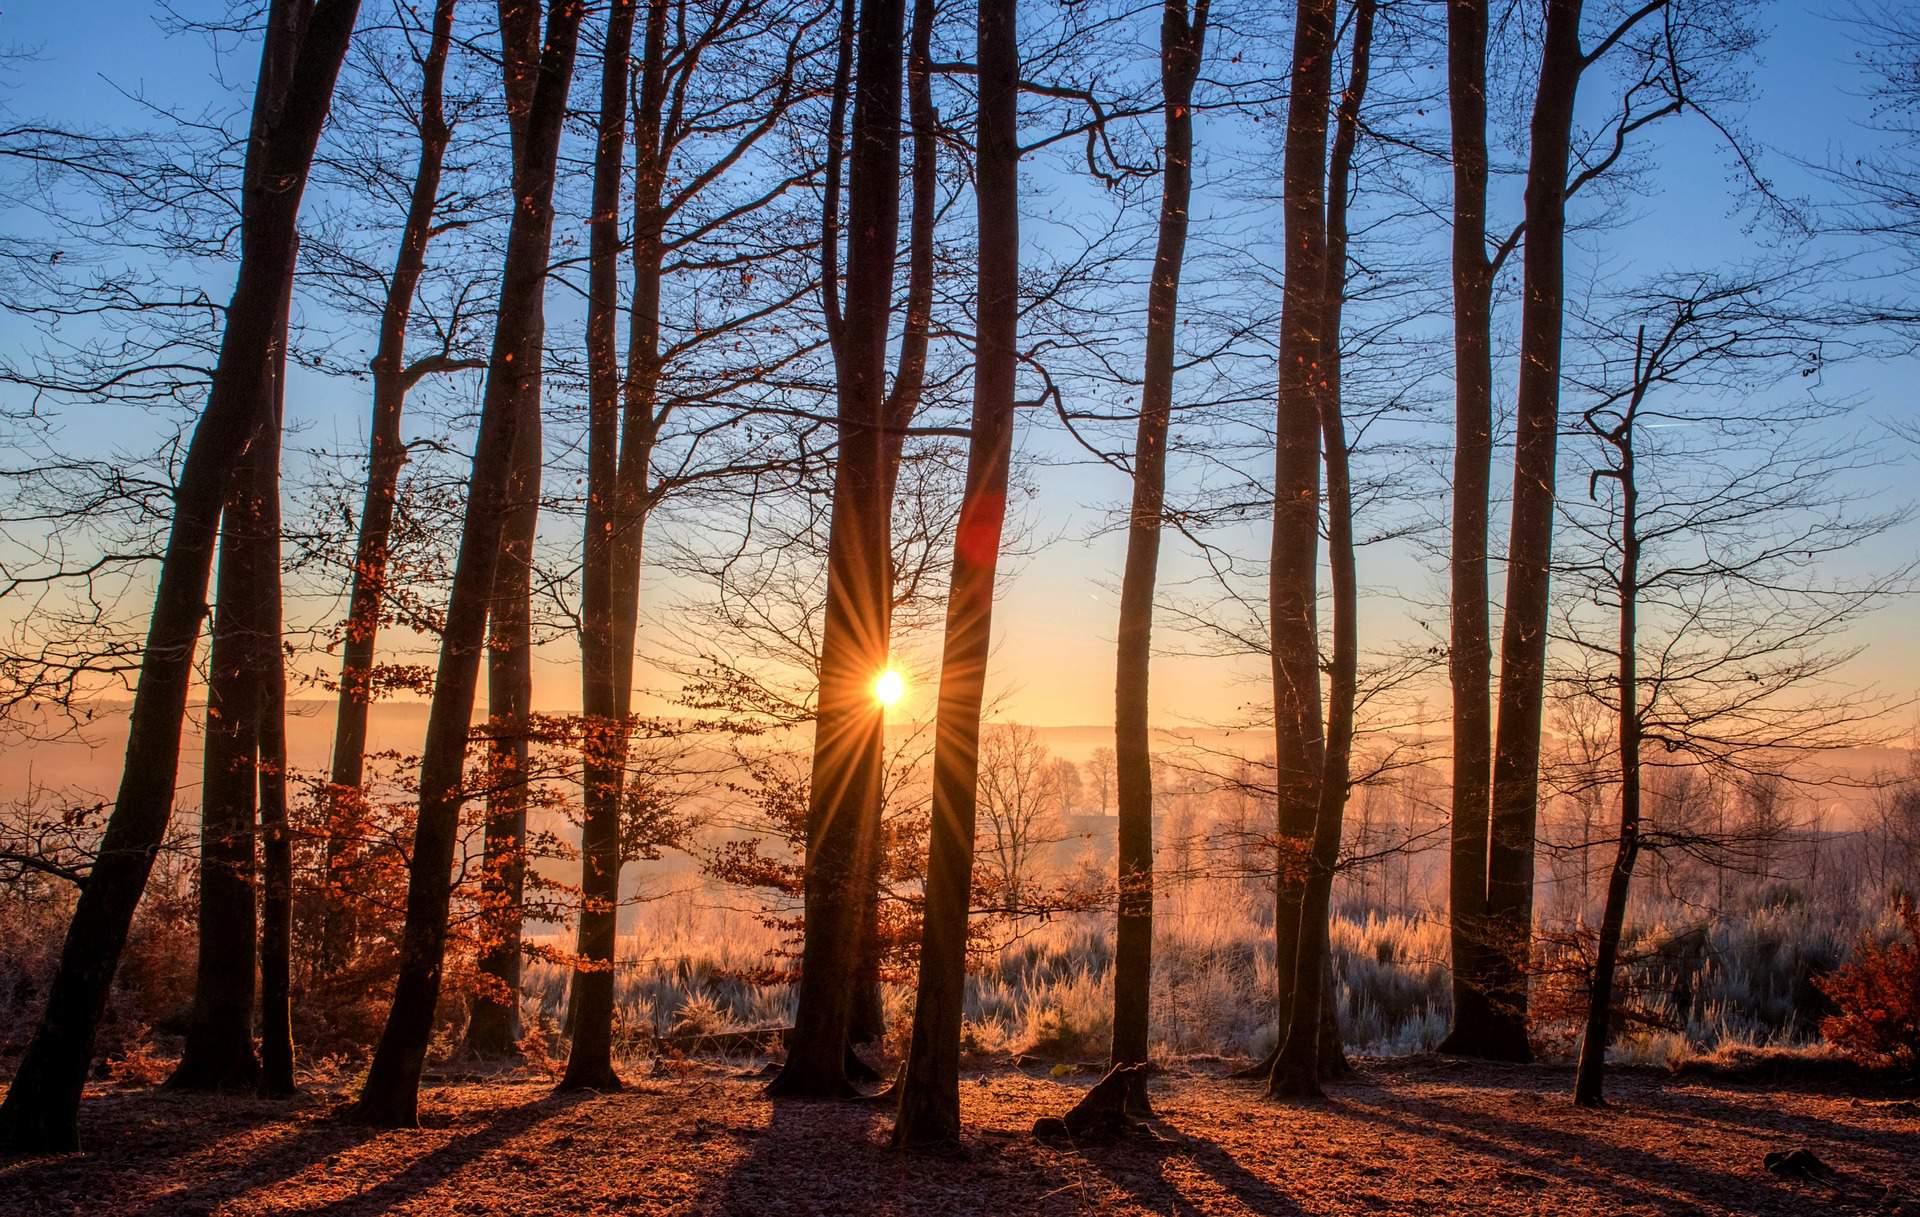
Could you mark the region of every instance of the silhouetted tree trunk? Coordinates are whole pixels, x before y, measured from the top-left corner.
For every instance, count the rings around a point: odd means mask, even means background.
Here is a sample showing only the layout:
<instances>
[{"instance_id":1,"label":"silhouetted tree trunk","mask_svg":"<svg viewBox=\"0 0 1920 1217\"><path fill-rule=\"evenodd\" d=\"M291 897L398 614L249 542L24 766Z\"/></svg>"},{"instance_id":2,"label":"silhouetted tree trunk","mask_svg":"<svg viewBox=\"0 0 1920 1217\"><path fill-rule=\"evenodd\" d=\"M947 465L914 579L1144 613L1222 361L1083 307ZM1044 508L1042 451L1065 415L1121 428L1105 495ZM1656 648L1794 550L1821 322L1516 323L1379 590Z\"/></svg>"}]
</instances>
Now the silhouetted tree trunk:
<instances>
[{"instance_id":1,"label":"silhouetted tree trunk","mask_svg":"<svg viewBox=\"0 0 1920 1217\"><path fill-rule=\"evenodd\" d=\"M839 442L828 554L828 597L821 644L820 684L809 800L802 976L786 1065L769 1089L780 1096L839 1097L851 1092L846 1059L862 943L863 886L881 800L884 716L871 687L887 660L889 576L885 370L898 222L904 5L900 0L862 0L850 171L847 274L838 392Z\"/></svg>"},{"instance_id":2,"label":"silhouetted tree trunk","mask_svg":"<svg viewBox=\"0 0 1920 1217\"><path fill-rule=\"evenodd\" d=\"M1163 11L1160 56L1164 120L1163 187L1156 248L1148 296L1145 364L1134 454L1133 489L1117 631L1115 756L1118 779L1118 909L1114 979L1114 1026L1111 1061L1114 1066L1146 1062L1148 1055L1154 909L1153 870L1153 810L1149 685L1153 615L1166 483L1166 449L1170 427L1179 293L1188 230L1192 179L1192 91L1202 58L1210 0L1197 0L1190 13L1184 0L1167 0ZM1137 1115L1148 1112L1143 1070L1129 1074L1128 1102Z\"/></svg>"},{"instance_id":3,"label":"silhouetted tree trunk","mask_svg":"<svg viewBox=\"0 0 1920 1217\"><path fill-rule=\"evenodd\" d=\"M907 74L908 109L913 151L910 185L911 208L907 241L909 268L904 322L894 381L886 403L887 443L885 500L889 506L889 547L891 551L891 517L907 431L921 403L928 349L934 281L934 231L937 212L939 116L932 99L931 37L937 8L936 0L922 0L914 6L910 29ZM885 1035L879 972L884 945L879 940L880 891L885 857L884 826L876 816L868 847L868 873L863 881L862 946L849 1042L870 1044ZM874 1072L850 1052L848 1065L858 1081ZM887 603L891 614L894 595L890 588Z\"/></svg>"},{"instance_id":4,"label":"silhouetted tree trunk","mask_svg":"<svg viewBox=\"0 0 1920 1217\"><path fill-rule=\"evenodd\" d=\"M1280 1027L1292 1029L1302 1010L1302 972L1313 953L1307 938L1319 931L1303 920L1318 812L1323 749L1316 593L1319 516L1320 399L1324 389L1327 113L1331 88L1335 0L1298 0L1283 165L1285 278L1280 343L1274 523L1269 579L1276 746L1275 769L1280 848L1276 895L1276 970ZM1272 1095L1290 1094L1291 1077L1278 1059L1268 1086ZM1310 1073L1302 1084L1318 1086Z\"/></svg>"},{"instance_id":5,"label":"silhouetted tree trunk","mask_svg":"<svg viewBox=\"0 0 1920 1217\"><path fill-rule=\"evenodd\" d=\"M1270 1084L1271 1094L1317 1095L1322 1076L1344 1070L1336 1025L1329 1053L1324 1014L1329 1003L1331 967L1328 939L1331 889L1337 865L1348 793L1358 679L1358 595L1348 446L1341 407L1340 325L1344 302L1348 195L1360 113L1367 86L1375 8L1374 0L1357 0L1349 82L1342 96L1326 186L1326 250L1319 350L1321 377L1318 396L1326 472L1329 567L1332 596L1332 634L1326 726L1312 853L1302 904L1292 1014Z\"/></svg>"},{"instance_id":6,"label":"silhouetted tree trunk","mask_svg":"<svg viewBox=\"0 0 1920 1217\"><path fill-rule=\"evenodd\" d=\"M464 1048L480 1058L507 1059L518 1053L527 790L528 738L531 695L531 562L537 525L541 458L540 365L536 362L533 375L516 379L511 408L521 421L514 445L491 605L487 612L488 757L481 888L486 937L477 968L487 980L471 1001ZM503 87L515 173L525 152L538 82L541 50L538 7L523 0L499 0Z\"/></svg>"},{"instance_id":7,"label":"silhouetted tree trunk","mask_svg":"<svg viewBox=\"0 0 1920 1217\"><path fill-rule=\"evenodd\" d=\"M260 1073L253 1042L255 983L255 822L260 709L261 588L263 559L275 557L272 546L262 547L259 497L265 441L257 435L235 474L222 519L214 622L210 647L201 814L197 960L193 1004L181 1059L167 1086L177 1090L254 1090Z\"/></svg>"},{"instance_id":8,"label":"silhouetted tree trunk","mask_svg":"<svg viewBox=\"0 0 1920 1217\"><path fill-rule=\"evenodd\" d=\"M1636 344L1634 390L1617 426L1604 433L1618 461L1602 475L1615 479L1620 487L1617 668L1619 773L1621 778L1620 833L1606 893L1589 990L1589 1007L1578 1059L1574 1096L1576 1105L1591 1107L1603 1104L1605 1057L1610 1038L1613 984L1633 871L1640 848L1642 789L1640 764L1642 723L1638 701L1637 628L1640 587L1639 489L1634 445L1637 409L1650 381L1641 371L1645 341Z\"/></svg>"},{"instance_id":9,"label":"silhouetted tree trunk","mask_svg":"<svg viewBox=\"0 0 1920 1217\"><path fill-rule=\"evenodd\" d=\"M412 1125L416 1120L417 1091L440 989L450 898L450 876L462 797L462 772L479 667L513 485L515 447L524 428L522 380L538 377L544 328L544 289L552 227L552 192L576 45L585 5L579 0L552 0L524 148L515 168L515 208L509 232L499 310L461 536L422 759L418 821L409 870L407 911L393 1004L357 1107L358 1117L379 1124Z\"/></svg>"},{"instance_id":10,"label":"silhouetted tree trunk","mask_svg":"<svg viewBox=\"0 0 1920 1217\"><path fill-rule=\"evenodd\" d=\"M260 580L260 644L256 651L258 667L255 681L259 707L258 748L258 794L263 877L260 917L260 1093L279 1098L296 1093L291 1015L292 920L294 883L291 833L288 826L285 657L282 648L284 614L281 573L280 438L284 416L286 304L283 299L282 340L275 354L270 393L272 418L260 442L261 454L255 465L260 477L258 496L264 552Z\"/></svg>"},{"instance_id":11,"label":"silhouetted tree trunk","mask_svg":"<svg viewBox=\"0 0 1920 1217\"><path fill-rule=\"evenodd\" d=\"M405 358L406 337L414 296L426 265L445 153L452 136L443 111L443 80L451 42L455 0L438 0L422 80L419 115L420 151L409 204L379 326L376 351L370 365L374 391L368 475L355 550L334 734L324 857L327 889L323 915L321 957L324 967L338 967L352 957L357 930L351 902L340 898L348 886L362 826L364 770L373 669L399 477L407 458L400 428L405 398L410 387L445 360L427 360L408 367Z\"/></svg>"},{"instance_id":12,"label":"silhouetted tree trunk","mask_svg":"<svg viewBox=\"0 0 1920 1217\"><path fill-rule=\"evenodd\" d=\"M1531 123L1531 149L1525 197L1524 293L1516 420L1516 446L1488 848L1486 989L1491 1007L1479 1056L1527 1061L1527 970L1531 931L1541 723L1543 708L1563 320L1565 205L1575 93L1584 64L1579 35L1582 0L1548 0L1540 80Z\"/></svg>"},{"instance_id":13,"label":"silhouetted tree trunk","mask_svg":"<svg viewBox=\"0 0 1920 1217\"><path fill-rule=\"evenodd\" d=\"M1441 1050L1478 1056L1487 1033L1488 1009L1482 985L1487 844L1492 743L1490 614L1488 599L1487 543L1492 453L1492 381L1491 318L1494 271L1486 241L1488 171L1486 116L1488 11L1486 0L1451 0L1448 6L1448 94L1451 123L1453 188L1452 269L1456 399L1450 570L1449 678L1452 697L1452 788L1449 869L1449 912L1453 1022Z\"/></svg>"},{"instance_id":14,"label":"silhouetted tree trunk","mask_svg":"<svg viewBox=\"0 0 1920 1217\"><path fill-rule=\"evenodd\" d=\"M174 494L174 510L130 717L127 758L115 803L95 865L76 905L42 1017L0 1109L0 1146L16 1151L59 1151L77 1147L77 1109L109 988L173 804L182 724L220 515L233 474L258 426L259 400L295 259L298 212L314 151L358 10L357 0L286 0L271 7L263 65L282 61L288 39L297 43L284 101L270 130L258 127L249 151L259 172L249 172L243 200L241 262L206 406L187 449Z\"/></svg>"},{"instance_id":15,"label":"silhouetted tree trunk","mask_svg":"<svg viewBox=\"0 0 1920 1217\"><path fill-rule=\"evenodd\" d=\"M979 768L979 733L990 644L994 584L1004 525L1011 459L1019 309L1018 119L1019 61L1015 0L981 0L976 21L979 106L975 186L978 213L976 335L974 401L964 497L956 534L936 725L932 812L917 999L893 1142L904 1147L955 1141L959 1135L959 1059Z\"/></svg>"},{"instance_id":16,"label":"silhouetted tree trunk","mask_svg":"<svg viewBox=\"0 0 1920 1217\"><path fill-rule=\"evenodd\" d=\"M582 903L577 950L586 966L573 974L571 1049L561 1088L618 1089L620 1082L612 1064L613 964L617 925L621 800L627 744L623 705L616 690L614 565L620 426L620 372L616 339L622 179L626 125L630 50L635 14L634 0L615 0L608 16L589 228L587 344L589 407L587 492L580 635L584 716L583 781ZM665 5L655 2L650 13L649 44L657 19Z\"/></svg>"}]
</instances>

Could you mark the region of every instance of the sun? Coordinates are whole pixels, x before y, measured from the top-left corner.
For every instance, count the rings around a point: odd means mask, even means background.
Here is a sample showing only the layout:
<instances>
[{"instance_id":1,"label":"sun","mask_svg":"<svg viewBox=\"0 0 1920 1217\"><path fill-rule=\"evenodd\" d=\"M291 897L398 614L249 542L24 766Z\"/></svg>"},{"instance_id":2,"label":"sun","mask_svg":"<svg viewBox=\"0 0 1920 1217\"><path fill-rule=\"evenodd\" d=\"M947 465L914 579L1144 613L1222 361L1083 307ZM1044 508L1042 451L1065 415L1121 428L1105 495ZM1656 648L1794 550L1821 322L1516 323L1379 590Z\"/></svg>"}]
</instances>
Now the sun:
<instances>
[{"instance_id":1,"label":"sun","mask_svg":"<svg viewBox=\"0 0 1920 1217\"><path fill-rule=\"evenodd\" d=\"M903 700L906 690L906 681L904 675L896 669L888 668L878 675L873 684L873 695L876 702L883 707L891 707Z\"/></svg>"}]
</instances>

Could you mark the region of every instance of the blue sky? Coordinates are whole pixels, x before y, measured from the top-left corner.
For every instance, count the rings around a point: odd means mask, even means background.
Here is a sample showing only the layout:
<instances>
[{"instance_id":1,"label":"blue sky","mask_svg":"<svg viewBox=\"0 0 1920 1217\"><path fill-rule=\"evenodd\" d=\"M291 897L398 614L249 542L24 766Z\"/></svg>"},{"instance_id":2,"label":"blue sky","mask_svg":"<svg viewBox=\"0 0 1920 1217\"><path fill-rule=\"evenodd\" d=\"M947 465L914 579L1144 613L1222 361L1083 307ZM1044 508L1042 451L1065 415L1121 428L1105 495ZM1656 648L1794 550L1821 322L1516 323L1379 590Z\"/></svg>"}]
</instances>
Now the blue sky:
<instances>
[{"instance_id":1,"label":"blue sky","mask_svg":"<svg viewBox=\"0 0 1920 1217\"><path fill-rule=\"evenodd\" d=\"M1126 493L1123 480L1113 472L1077 465L1045 472L1029 512L1038 532L1064 540L1018 565L997 617L996 683L1011 691L1014 716L1054 724L1108 721L1111 711L1112 623L1123 542L1118 534L1093 535ZM13 67L7 99L16 115L42 115L76 125L138 121L138 111L121 89L185 108L229 104L249 87L251 50L217 58L203 37L162 35L148 3L102 0L82 6L15 2L0 13L0 43L35 53ZM1575 282L1750 259L1774 241L1766 232L1748 231L1738 183L1717 137L1695 119L1663 123L1619 224L1575 238L1571 270ZM1752 71L1755 94L1739 125L1764 156L1767 171L1787 193L1822 200L1827 188L1795 161L1823 162L1875 141L1860 123L1871 107L1870 80L1858 69L1851 31L1815 7L1782 2L1765 7L1757 20L1770 31ZM1185 658L1161 661L1156 678L1161 722L1218 721L1259 692L1233 683L1257 668ZM1371 637L1412 634L1406 600L1437 595L1438 581L1403 550L1363 556ZM1203 116L1198 129L1201 163L1197 228L1204 234L1209 215L1245 209L1222 201L1237 167L1262 154L1236 127ZM1911 360L1853 364L1832 374L1832 389L1861 396L1867 419L1912 412L1916 370ZM365 433L363 388L312 378L296 387L297 409L326 442L345 447ZM1906 687L1920 684L1920 644L1896 624L1902 614L1885 614L1863 629L1878 677ZM561 649L545 659L542 681L556 705L571 696L570 655ZM1025 442L1032 455L1062 457L1069 451L1057 433L1034 433ZM1908 546L1898 538L1858 556L1863 568L1897 560ZM1835 243L1857 271L1872 268L1872 255ZM1191 559L1169 548L1169 576L1193 572ZM1264 532L1249 528L1238 538L1252 553L1264 548ZM1890 496L1911 479L1911 460L1886 483ZM179 0L187 12L219 14L225 5ZM1518 185L1504 189L1504 206L1516 205ZM1590 110L1608 100L1592 91L1583 100ZM382 0L367 0L362 17L379 13ZM18 323L0 318L0 343Z\"/></svg>"}]
</instances>

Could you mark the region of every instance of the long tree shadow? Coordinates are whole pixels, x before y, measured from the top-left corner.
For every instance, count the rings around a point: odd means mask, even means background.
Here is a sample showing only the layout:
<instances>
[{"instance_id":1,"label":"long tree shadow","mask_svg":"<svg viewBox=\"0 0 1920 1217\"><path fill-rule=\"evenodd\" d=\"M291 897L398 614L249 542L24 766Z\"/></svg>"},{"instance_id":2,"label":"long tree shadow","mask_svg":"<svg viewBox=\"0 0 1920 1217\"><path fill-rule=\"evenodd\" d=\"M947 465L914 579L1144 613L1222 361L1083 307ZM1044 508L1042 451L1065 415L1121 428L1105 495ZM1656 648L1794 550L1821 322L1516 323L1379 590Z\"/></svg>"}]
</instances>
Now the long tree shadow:
<instances>
[{"instance_id":1,"label":"long tree shadow","mask_svg":"<svg viewBox=\"0 0 1920 1217\"><path fill-rule=\"evenodd\" d=\"M1346 1109L1353 1118L1385 1126L1412 1140L1438 1140L1521 1170L1576 1186L1620 1205L1672 1206L1673 1194L1659 1190L1662 1185L1699 1202L1736 1211L1766 1212L1784 1200L1779 1185L1769 1177L1703 1169L1680 1159L1571 1131L1516 1120L1480 1110L1464 1111L1438 1100L1401 1099L1399 1111L1357 1102ZM1599 1168L1584 1159L1604 1157L1610 1165Z\"/></svg>"},{"instance_id":2,"label":"long tree shadow","mask_svg":"<svg viewBox=\"0 0 1920 1217\"><path fill-rule=\"evenodd\" d=\"M159 1089L89 1097L81 1107L82 1151L77 1154L24 1159L0 1165L0 1191L21 1202L21 1211L58 1212L78 1195L91 1198L86 1205L138 1217L201 1211L261 1186L271 1186L373 1136L371 1130L340 1127L323 1117L324 1103L307 1097L289 1103L248 1098L175 1094ZM156 1164L188 1183L175 1189L156 1182Z\"/></svg>"},{"instance_id":3,"label":"long tree shadow","mask_svg":"<svg viewBox=\"0 0 1920 1217\"><path fill-rule=\"evenodd\" d=\"M404 1169L358 1194L299 1211L317 1217L330 1217L353 1213L382 1213L416 1197L489 1152L511 1141L558 1114L597 1096L589 1092L566 1092L547 1095L498 1111L474 1130L455 1137L413 1160Z\"/></svg>"},{"instance_id":4,"label":"long tree shadow","mask_svg":"<svg viewBox=\"0 0 1920 1217\"><path fill-rule=\"evenodd\" d=\"M1170 1118L1162 1123L1177 1135L1169 1140L1146 1134L1112 1145L1082 1149L1079 1156L1115 1187L1127 1193L1151 1212L1177 1211L1180 1204L1202 1213L1209 1208L1205 1197L1191 1195L1168 1171L1169 1164L1177 1160L1191 1165L1217 1187L1262 1217L1292 1217L1306 1213L1280 1186L1245 1169L1227 1149L1207 1137L1183 1130Z\"/></svg>"},{"instance_id":5,"label":"long tree shadow","mask_svg":"<svg viewBox=\"0 0 1920 1217\"><path fill-rule=\"evenodd\" d=\"M746 1121L717 1123L697 1119L692 1135L704 1136L717 1154L737 1155L702 1182L688 1210L757 1216L769 1212L846 1214L891 1213L970 1217L1004 1214L1103 1212L1099 1199L1086 1191L1086 1176L1064 1168L1082 1163L1043 1149L1027 1135L1032 1113L1003 1110L984 1119L978 1110L963 1110L964 1144L942 1150L901 1152L889 1144L894 1107L888 1103L821 1103L778 1099L761 1124L758 1109ZM660 1130L660 1136L690 1136L684 1125Z\"/></svg>"}]
</instances>

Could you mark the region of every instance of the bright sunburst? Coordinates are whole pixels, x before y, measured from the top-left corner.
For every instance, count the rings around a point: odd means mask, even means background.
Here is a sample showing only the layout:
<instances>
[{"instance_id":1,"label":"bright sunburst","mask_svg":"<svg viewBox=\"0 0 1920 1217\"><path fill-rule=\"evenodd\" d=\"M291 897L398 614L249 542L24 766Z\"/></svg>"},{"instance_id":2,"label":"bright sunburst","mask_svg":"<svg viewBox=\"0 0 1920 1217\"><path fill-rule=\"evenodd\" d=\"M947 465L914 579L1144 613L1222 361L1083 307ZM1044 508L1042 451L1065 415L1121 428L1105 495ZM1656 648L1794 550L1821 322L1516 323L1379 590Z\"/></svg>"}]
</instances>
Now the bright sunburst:
<instances>
[{"instance_id":1,"label":"bright sunburst","mask_svg":"<svg viewBox=\"0 0 1920 1217\"><path fill-rule=\"evenodd\" d=\"M901 701L906 691L906 681L904 675L896 669L888 668L877 676L873 685L873 697L882 707L890 707Z\"/></svg>"}]
</instances>

